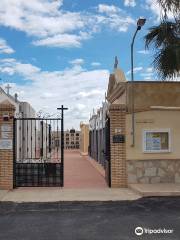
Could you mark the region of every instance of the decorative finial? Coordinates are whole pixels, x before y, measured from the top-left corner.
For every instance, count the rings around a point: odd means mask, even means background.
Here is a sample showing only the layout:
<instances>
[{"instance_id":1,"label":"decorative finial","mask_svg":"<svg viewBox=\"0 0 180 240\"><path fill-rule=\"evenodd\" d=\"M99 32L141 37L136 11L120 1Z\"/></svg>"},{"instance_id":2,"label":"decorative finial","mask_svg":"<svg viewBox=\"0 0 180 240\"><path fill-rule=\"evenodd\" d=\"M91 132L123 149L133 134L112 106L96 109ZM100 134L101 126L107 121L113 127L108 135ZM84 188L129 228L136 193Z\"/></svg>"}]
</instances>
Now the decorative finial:
<instances>
[{"instance_id":1,"label":"decorative finial","mask_svg":"<svg viewBox=\"0 0 180 240\"><path fill-rule=\"evenodd\" d=\"M14 96L16 102L18 102L18 94L16 92Z\"/></svg>"},{"instance_id":2,"label":"decorative finial","mask_svg":"<svg viewBox=\"0 0 180 240\"><path fill-rule=\"evenodd\" d=\"M4 87L8 90L7 91L8 96L10 93L10 89L12 88L8 83L6 87Z\"/></svg>"},{"instance_id":3,"label":"decorative finial","mask_svg":"<svg viewBox=\"0 0 180 240\"><path fill-rule=\"evenodd\" d=\"M115 58L114 69L117 69L118 63L118 59L116 55Z\"/></svg>"}]
</instances>

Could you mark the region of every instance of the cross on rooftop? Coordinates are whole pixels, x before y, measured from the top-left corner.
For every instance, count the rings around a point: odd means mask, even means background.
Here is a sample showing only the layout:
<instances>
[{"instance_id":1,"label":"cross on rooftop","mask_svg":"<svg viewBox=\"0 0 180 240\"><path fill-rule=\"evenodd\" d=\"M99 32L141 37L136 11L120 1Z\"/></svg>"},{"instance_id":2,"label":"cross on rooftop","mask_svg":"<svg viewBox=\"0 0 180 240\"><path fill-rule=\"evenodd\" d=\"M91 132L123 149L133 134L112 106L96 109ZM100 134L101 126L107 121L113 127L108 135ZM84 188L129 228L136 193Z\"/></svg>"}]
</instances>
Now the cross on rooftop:
<instances>
[{"instance_id":1,"label":"cross on rooftop","mask_svg":"<svg viewBox=\"0 0 180 240\"><path fill-rule=\"evenodd\" d=\"M7 93L9 96L10 92L11 87L12 88L8 83L7 86L4 87L7 89Z\"/></svg>"}]
</instances>

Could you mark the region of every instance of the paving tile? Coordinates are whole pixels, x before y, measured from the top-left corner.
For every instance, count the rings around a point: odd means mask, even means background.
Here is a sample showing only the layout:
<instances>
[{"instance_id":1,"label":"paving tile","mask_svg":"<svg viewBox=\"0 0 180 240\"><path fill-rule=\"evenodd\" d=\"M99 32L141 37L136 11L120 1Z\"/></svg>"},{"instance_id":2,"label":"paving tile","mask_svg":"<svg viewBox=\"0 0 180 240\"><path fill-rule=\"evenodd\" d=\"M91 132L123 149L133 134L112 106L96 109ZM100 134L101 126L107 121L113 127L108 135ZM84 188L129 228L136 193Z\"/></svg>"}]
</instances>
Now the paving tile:
<instances>
[{"instance_id":1,"label":"paving tile","mask_svg":"<svg viewBox=\"0 0 180 240\"><path fill-rule=\"evenodd\" d=\"M64 187L67 188L104 188L108 187L104 178L96 168L89 162L94 160L90 159L89 161L88 156L81 156L78 150L67 150L65 151L64 160Z\"/></svg>"}]
</instances>

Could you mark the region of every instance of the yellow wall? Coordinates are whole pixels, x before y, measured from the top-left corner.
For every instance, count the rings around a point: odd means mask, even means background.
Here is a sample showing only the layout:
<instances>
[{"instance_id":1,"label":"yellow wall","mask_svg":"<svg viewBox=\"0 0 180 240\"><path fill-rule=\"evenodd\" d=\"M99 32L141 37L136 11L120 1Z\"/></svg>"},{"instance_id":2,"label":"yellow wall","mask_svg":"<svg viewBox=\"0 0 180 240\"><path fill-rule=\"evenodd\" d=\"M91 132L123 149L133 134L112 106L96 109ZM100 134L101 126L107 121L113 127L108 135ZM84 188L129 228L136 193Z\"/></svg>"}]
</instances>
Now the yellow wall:
<instances>
[{"instance_id":1,"label":"yellow wall","mask_svg":"<svg viewBox=\"0 0 180 240\"><path fill-rule=\"evenodd\" d=\"M180 159L180 111L176 110L150 110L152 111L147 111L136 113L135 114L135 146L131 147L132 140L131 131L131 114L126 114L126 146L127 160L134 160L157 159ZM143 129L146 130L169 129L170 129L171 152L165 153L143 153Z\"/></svg>"},{"instance_id":2,"label":"yellow wall","mask_svg":"<svg viewBox=\"0 0 180 240\"><path fill-rule=\"evenodd\" d=\"M80 151L82 155L88 155L89 139L89 126L90 125L86 124L81 123L80 125L81 133L80 147Z\"/></svg>"},{"instance_id":3,"label":"yellow wall","mask_svg":"<svg viewBox=\"0 0 180 240\"><path fill-rule=\"evenodd\" d=\"M134 87L134 104L135 110L147 109L148 107L153 106L166 106L179 107L180 105L180 82L159 82L153 81L155 82L151 82L145 81L147 82L135 82L133 83ZM127 105L128 109L130 109L131 97L131 82L127 82Z\"/></svg>"}]
</instances>

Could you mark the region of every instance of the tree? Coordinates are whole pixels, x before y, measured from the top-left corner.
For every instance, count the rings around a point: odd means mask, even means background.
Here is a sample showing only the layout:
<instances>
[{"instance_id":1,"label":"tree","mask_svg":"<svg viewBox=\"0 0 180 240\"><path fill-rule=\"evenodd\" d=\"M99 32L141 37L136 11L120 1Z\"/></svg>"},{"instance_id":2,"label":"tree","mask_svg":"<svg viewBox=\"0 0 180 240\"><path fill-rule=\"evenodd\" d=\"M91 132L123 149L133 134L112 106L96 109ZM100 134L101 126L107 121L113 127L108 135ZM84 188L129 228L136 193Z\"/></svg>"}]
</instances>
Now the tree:
<instances>
[{"instance_id":1,"label":"tree","mask_svg":"<svg viewBox=\"0 0 180 240\"><path fill-rule=\"evenodd\" d=\"M180 75L180 0L156 0L160 5L162 9L161 15L161 21L158 26L154 26L150 28L148 33L145 37L145 47L148 49L151 45L155 51L154 60L152 64L157 71L158 75L164 80L176 77ZM168 20L168 12L173 13L174 20Z\"/></svg>"}]
</instances>

